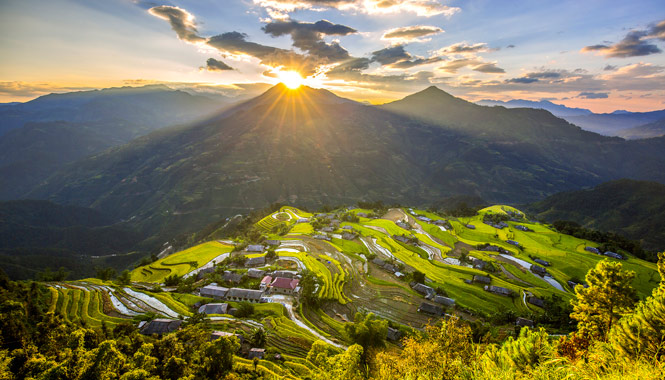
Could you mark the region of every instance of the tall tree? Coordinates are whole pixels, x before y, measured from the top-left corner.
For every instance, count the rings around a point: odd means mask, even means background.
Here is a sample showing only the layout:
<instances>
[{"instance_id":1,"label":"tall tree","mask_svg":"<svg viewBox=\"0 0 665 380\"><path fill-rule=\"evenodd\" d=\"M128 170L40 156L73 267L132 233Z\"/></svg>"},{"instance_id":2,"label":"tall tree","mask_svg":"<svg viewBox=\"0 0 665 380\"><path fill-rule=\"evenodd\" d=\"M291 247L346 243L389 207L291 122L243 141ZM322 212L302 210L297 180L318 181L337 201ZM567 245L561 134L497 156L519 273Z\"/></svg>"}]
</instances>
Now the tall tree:
<instances>
[{"instance_id":1,"label":"tall tree","mask_svg":"<svg viewBox=\"0 0 665 380\"><path fill-rule=\"evenodd\" d=\"M624 271L621 263L608 261L607 259L600 262L586 274L587 287L578 284L575 289L576 296L571 302L573 307L572 318L578 321L578 329L580 333L593 339L607 340L608 334L614 324L623 316L631 311L637 298L635 289L630 285L636 274L632 271Z\"/></svg>"},{"instance_id":2,"label":"tall tree","mask_svg":"<svg viewBox=\"0 0 665 380\"><path fill-rule=\"evenodd\" d=\"M653 291L652 296L639 304L634 313L621 320L610 333L610 341L615 348L627 356L636 357L641 356L657 360L665 359L665 253L659 253L658 269L661 276L660 286Z\"/></svg>"}]
</instances>

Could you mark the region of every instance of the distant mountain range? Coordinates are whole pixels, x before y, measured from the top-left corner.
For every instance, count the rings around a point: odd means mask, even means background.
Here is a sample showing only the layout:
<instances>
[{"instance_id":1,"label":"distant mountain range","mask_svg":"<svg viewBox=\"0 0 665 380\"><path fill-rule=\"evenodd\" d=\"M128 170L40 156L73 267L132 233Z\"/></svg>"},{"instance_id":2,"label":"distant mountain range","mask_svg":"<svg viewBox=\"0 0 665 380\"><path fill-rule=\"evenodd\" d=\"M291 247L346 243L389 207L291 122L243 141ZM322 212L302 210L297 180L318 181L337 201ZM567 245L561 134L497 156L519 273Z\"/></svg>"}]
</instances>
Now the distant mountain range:
<instances>
[{"instance_id":1,"label":"distant mountain range","mask_svg":"<svg viewBox=\"0 0 665 380\"><path fill-rule=\"evenodd\" d=\"M528 206L527 210L550 222L557 220L568 220L575 221L587 227L605 231L618 233L632 239L641 240L645 248L660 252L665 249L665 185L658 183L623 179L602 184L590 189L559 193Z\"/></svg>"},{"instance_id":2,"label":"distant mountain range","mask_svg":"<svg viewBox=\"0 0 665 380\"><path fill-rule=\"evenodd\" d=\"M639 139L657 137L665 135L665 110L646 112L631 112L620 110L611 113L597 114L587 109L577 108L571 108L548 101L511 100L506 102L495 100L480 100L477 104L488 106L502 106L508 108L533 108L546 110L584 129L608 136L617 136L629 139Z\"/></svg>"},{"instance_id":3,"label":"distant mountain range","mask_svg":"<svg viewBox=\"0 0 665 380\"><path fill-rule=\"evenodd\" d=\"M452 195L475 195L492 202L524 203L538 200L560 191L577 189L624 177L665 182L665 138L631 141L607 137L582 130L544 110L479 106L454 97L435 87L379 107L365 105L338 97L327 91L304 87L294 92L278 84L259 96L218 113L204 121L177 128L163 129L66 166L24 196L97 209L116 219L130 220L145 233L166 239L183 232L196 230L210 222L277 202L316 207L322 204L351 204L363 199L414 204L428 204Z\"/></svg>"},{"instance_id":4,"label":"distant mountain range","mask_svg":"<svg viewBox=\"0 0 665 380\"><path fill-rule=\"evenodd\" d=\"M153 86L115 88L100 90L46 95L26 103L0 105L0 177L4 179L0 184L0 199L14 199L20 197L64 165L114 146L120 145L160 128L193 122L221 109L230 103L232 99L218 97L214 100L208 97L170 89L161 85ZM220 103L220 99L225 99L225 103Z\"/></svg>"}]
</instances>

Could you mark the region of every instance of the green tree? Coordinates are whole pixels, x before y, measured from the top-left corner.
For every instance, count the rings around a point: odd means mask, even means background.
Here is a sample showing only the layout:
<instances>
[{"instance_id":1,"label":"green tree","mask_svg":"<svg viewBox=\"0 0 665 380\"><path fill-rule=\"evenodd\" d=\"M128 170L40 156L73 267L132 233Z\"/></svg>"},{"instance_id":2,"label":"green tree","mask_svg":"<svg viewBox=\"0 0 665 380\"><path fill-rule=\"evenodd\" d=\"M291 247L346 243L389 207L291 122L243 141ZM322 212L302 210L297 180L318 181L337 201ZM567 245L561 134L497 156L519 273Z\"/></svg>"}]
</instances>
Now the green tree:
<instances>
[{"instance_id":1,"label":"green tree","mask_svg":"<svg viewBox=\"0 0 665 380\"><path fill-rule=\"evenodd\" d=\"M610 341L617 350L625 355L635 358L640 356L658 360L665 360L665 253L659 253L658 269L661 276L660 286L653 291L651 297L639 303L634 313L620 320L610 334Z\"/></svg>"},{"instance_id":2,"label":"green tree","mask_svg":"<svg viewBox=\"0 0 665 380\"><path fill-rule=\"evenodd\" d=\"M265 345L266 341L266 334L264 329L262 328L253 328L250 332L248 338L249 343L253 347L262 347Z\"/></svg>"},{"instance_id":3,"label":"green tree","mask_svg":"<svg viewBox=\"0 0 665 380\"><path fill-rule=\"evenodd\" d=\"M388 323L387 321L376 318L373 313L366 314L360 313L356 313L353 324L350 322L345 324L344 328L351 341L361 346L365 355L367 357L369 348L384 346L387 332Z\"/></svg>"},{"instance_id":4,"label":"green tree","mask_svg":"<svg viewBox=\"0 0 665 380\"><path fill-rule=\"evenodd\" d=\"M308 270L304 270L299 284L301 288L301 298L305 304L313 306L318 306L319 300L317 289L321 289L321 280L310 271Z\"/></svg>"},{"instance_id":5,"label":"green tree","mask_svg":"<svg viewBox=\"0 0 665 380\"><path fill-rule=\"evenodd\" d=\"M204 345L201 366L201 374L203 378L210 379L218 379L223 378L232 370L233 364L233 355L239 348L239 344L236 337L222 337Z\"/></svg>"},{"instance_id":6,"label":"green tree","mask_svg":"<svg viewBox=\"0 0 665 380\"><path fill-rule=\"evenodd\" d=\"M622 263L612 262L606 259L600 262L588 272L585 278L588 288L578 284L575 289L576 295L572 301L573 311L570 316L578 322L578 329L580 333L593 339L599 339L606 341L609 332L618 319L631 311L636 299L636 290L630 285L635 276L635 272L623 270Z\"/></svg>"},{"instance_id":7,"label":"green tree","mask_svg":"<svg viewBox=\"0 0 665 380\"><path fill-rule=\"evenodd\" d=\"M122 285L126 285L130 283L131 279L131 278L129 270L124 270L117 278L116 280L118 284Z\"/></svg>"},{"instance_id":8,"label":"green tree","mask_svg":"<svg viewBox=\"0 0 665 380\"><path fill-rule=\"evenodd\" d=\"M117 274L115 269L111 267L109 267L103 268L100 267L96 268L96 277L104 281L107 281L113 279L116 275Z\"/></svg>"}]
</instances>

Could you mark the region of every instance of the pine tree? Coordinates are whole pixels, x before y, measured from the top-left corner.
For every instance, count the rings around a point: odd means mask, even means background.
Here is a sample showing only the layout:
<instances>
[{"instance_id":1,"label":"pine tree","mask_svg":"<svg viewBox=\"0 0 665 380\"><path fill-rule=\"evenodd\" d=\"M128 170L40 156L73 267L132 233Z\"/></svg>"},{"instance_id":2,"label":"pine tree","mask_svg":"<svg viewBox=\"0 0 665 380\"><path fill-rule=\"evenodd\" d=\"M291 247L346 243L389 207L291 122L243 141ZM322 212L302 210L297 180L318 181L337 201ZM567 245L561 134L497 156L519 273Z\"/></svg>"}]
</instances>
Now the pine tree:
<instances>
[{"instance_id":1,"label":"pine tree","mask_svg":"<svg viewBox=\"0 0 665 380\"><path fill-rule=\"evenodd\" d=\"M573 313L569 316L578 321L578 329L580 334L595 339L607 340L608 334L614 324L623 316L631 311L636 300L636 290L630 285L636 273L629 271L624 271L621 263L608 261L607 259L599 262L594 269L590 269L586 276L587 288L577 284L575 290L576 296L571 302L573 306Z\"/></svg>"},{"instance_id":2,"label":"pine tree","mask_svg":"<svg viewBox=\"0 0 665 380\"><path fill-rule=\"evenodd\" d=\"M610 333L610 341L615 348L624 354L634 358L641 356L657 360L665 359L665 253L659 253L658 269L661 276L660 286L653 291L652 296L639 304L634 313L621 320Z\"/></svg>"}]
</instances>

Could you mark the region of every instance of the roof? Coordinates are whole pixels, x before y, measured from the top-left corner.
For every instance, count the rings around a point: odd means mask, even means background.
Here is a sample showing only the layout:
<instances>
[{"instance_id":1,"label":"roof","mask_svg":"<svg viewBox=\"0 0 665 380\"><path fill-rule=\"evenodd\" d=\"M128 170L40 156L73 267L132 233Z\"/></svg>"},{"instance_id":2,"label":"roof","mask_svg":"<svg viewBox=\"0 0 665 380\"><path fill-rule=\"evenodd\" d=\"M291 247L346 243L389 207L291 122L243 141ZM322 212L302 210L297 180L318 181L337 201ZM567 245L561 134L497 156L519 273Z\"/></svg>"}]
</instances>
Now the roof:
<instances>
[{"instance_id":1,"label":"roof","mask_svg":"<svg viewBox=\"0 0 665 380\"><path fill-rule=\"evenodd\" d=\"M272 277L270 276L267 276L263 277L263 278L261 282L263 284L270 284L272 281Z\"/></svg>"},{"instance_id":2,"label":"roof","mask_svg":"<svg viewBox=\"0 0 665 380\"><path fill-rule=\"evenodd\" d=\"M427 295L434 293L434 289L421 283L416 283L413 287L413 289L419 293Z\"/></svg>"},{"instance_id":3,"label":"roof","mask_svg":"<svg viewBox=\"0 0 665 380\"><path fill-rule=\"evenodd\" d=\"M539 298L535 297L528 297L527 300L527 302L539 307L544 308L545 304L543 300Z\"/></svg>"},{"instance_id":4,"label":"roof","mask_svg":"<svg viewBox=\"0 0 665 380\"><path fill-rule=\"evenodd\" d=\"M210 340L214 340L218 339L222 337L231 337L236 336L238 335L229 332L219 331L212 331L211 333Z\"/></svg>"},{"instance_id":5,"label":"roof","mask_svg":"<svg viewBox=\"0 0 665 380\"><path fill-rule=\"evenodd\" d=\"M491 283L491 278L487 276L475 275L473 277L473 281L476 282L484 283L488 284Z\"/></svg>"},{"instance_id":6,"label":"roof","mask_svg":"<svg viewBox=\"0 0 665 380\"><path fill-rule=\"evenodd\" d=\"M276 270L278 271L274 271L272 274L273 277L284 277L293 278L298 275L298 272L294 271L284 270Z\"/></svg>"},{"instance_id":7,"label":"roof","mask_svg":"<svg viewBox=\"0 0 665 380\"><path fill-rule=\"evenodd\" d=\"M222 280L230 282L238 283L242 281L242 276L241 274L228 271L225 271L222 276Z\"/></svg>"},{"instance_id":8,"label":"roof","mask_svg":"<svg viewBox=\"0 0 665 380\"><path fill-rule=\"evenodd\" d=\"M229 305L228 303L209 303L211 304L202 305L198 310L199 313L210 314L226 314L228 313Z\"/></svg>"},{"instance_id":9,"label":"roof","mask_svg":"<svg viewBox=\"0 0 665 380\"><path fill-rule=\"evenodd\" d=\"M245 263L246 266L259 265L263 265L266 263L266 259L265 256L258 256L260 257L256 257L248 258Z\"/></svg>"},{"instance_id":10,"label":"roof","mask_svg":"<svg viewBox=\"0 0 665 380\"><path fill-rule=\"evenodd\" d=\"M433 301L437 303L442 304L446 306L454 306L456 302L455 301L454 299L442 296L438 296L438 295L434 297Z\"/></svg>"},{"instance_id":11,"label":"roof","mask_svg":"<svg viewBox=\"0 0 665 380\"><path fill-rule=\"evenodd\" d=\"M515 325L520 326L528 326L533 327L534 323L533 321L525 318L519 317L516 320Z\"/></svg>"},{"instance_id":12,"label":"roof","mask_svg":"<svg viewBox=\"0 0 665 380\"><path fill-rule=\"evenodd\" d=\"M298 286L299 280L297 279L293 279L281 277L276 277L273 281L270 286L272 287L284 289L289 289L293 290L294 289Z\"/></svg>"},{"instance_id":13,"label":"roof","mask_svg":"<svg viewBox=\"0 0 665 380\"><path fill-rule=\"evenodd\" d=\"M226 295L229 289L227 288L214 285L209 285L200 289L200 292L201 296L207 296L220 298L224 298Z\"/></svg>"},{"instance_id":14,"label":"roof","mask_svg":"<svg viewBox=\"0 0 665 380\"><path fill-rule=\"evenodd\" d=\"M267 240L264 242L268 245L273 246L279 246L281 243L281 241L277 240Z\"/></svg>"},{"instance_id":15,"label":"roof","mask_svg":"<svg viewBox=\"0 0 665 380\"><path fill-rule=\"evenodd\" d=\"M443 310L440 306L423 302L418 309L419 312L422 312L437 315L443 315Z\"/></svg>"},{"instance_id":16,"label":"roof","mask_svg":"<svg viewBox=\"0 0 665 380\"><path fill-rule=\"evenodd\" d=\"M248 358L251 359L255 357L261 359L264 357L265 353L266 350L262 348L251 348L249 352Z\"/></svg>"},{"instance_id":17,"label":"roof","mask_svg":"<svg viewBox=\"0 0 665 380\"><path fill-rule=\"evenodd\" d=\"M386 337L388 340L395 341L399 339L401 335L401 333L399 330L389 327L388 326Z\"/></svg>"},{"instance_id":18,"label":"roof","mask_svg":"<svg viewBox=\"0 0 665 380\"><path fill-rule=\"evenodd\" d=\"M246 251L251 252L263 252L265 248L265 246L261 245L248 245L246 249Z\"/></svg>"},{"instance_id":19,"label":"roof","mask_svg":"<svg viewBox=\"0 0 665 380\"><path fill-rule=\"evenodd\" d=\"M144 324L140 331L141 333L146 335L159 334L163 334L171 332L178 330L182 322L181 320L163 319L155 319L151 321Z\"/></svg>"},{"instance_id":20,"label":"roof","mask_svg":"<svg viewBox=\"0 0 665 380\"><path fill-rule=\"evenodd\" d=\"M485 290L496 294L505 295L507 296L513 294L513 291L507 288L495 286L485 286Z\"/></svg>"},{"instance_id":21,"label":"roof","mask_svg":"<svg viewBox=\"0 0 665 380\"><path fill-rule=\"evenodd\" d=\"M231 288L227 294L227 298L236 298L252 300L260 300L262 296L263 292L259 290L246 289L238 288Z\"/></svg>"},{"instance_id":22,"label":"roof","mask_svg":"<svg viewBox=\"0 0 665 380\"><path fill-rule=\"evenodd\" d=\"M252 278L262 278L265 274L266 272L267 271L254 268L249 268L251 269L248 269L247 275Z\"/></svg>"}]
</instances>

